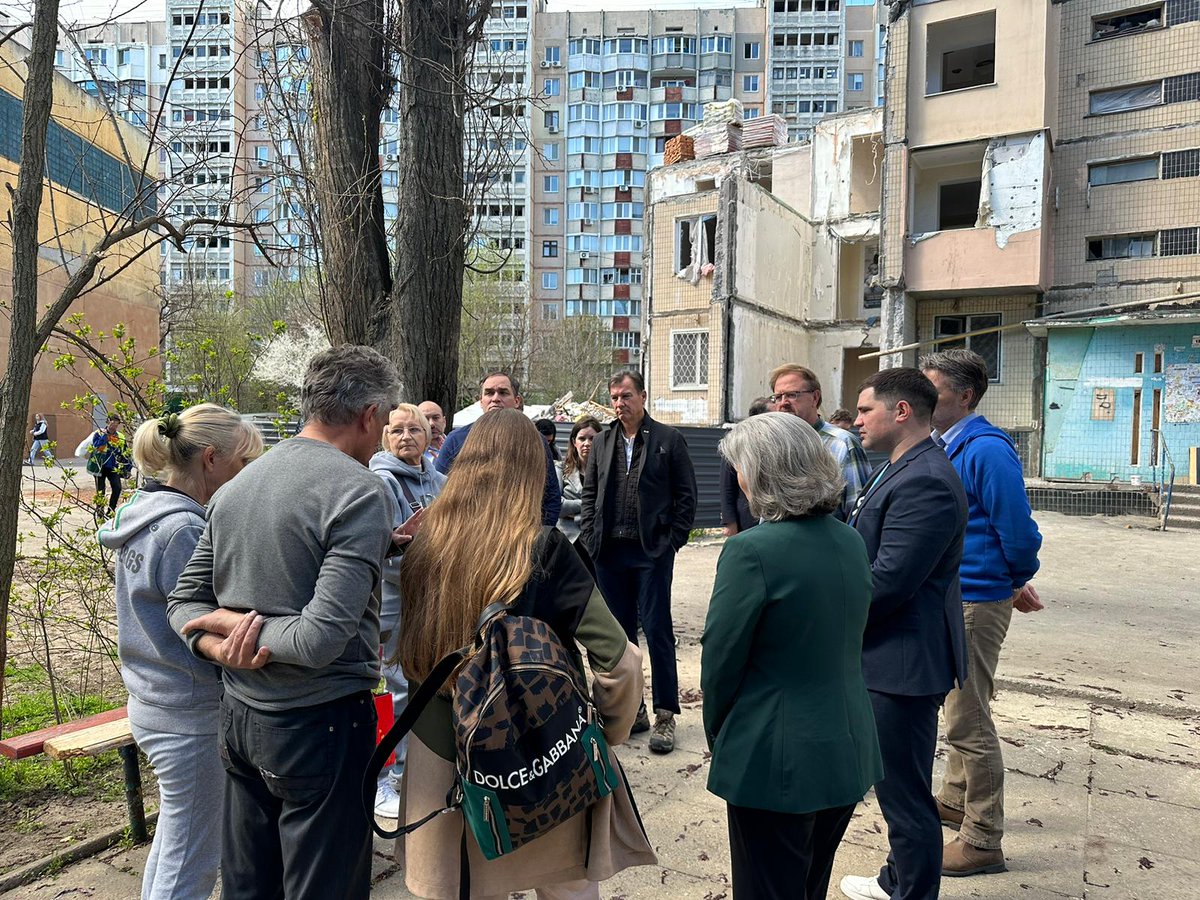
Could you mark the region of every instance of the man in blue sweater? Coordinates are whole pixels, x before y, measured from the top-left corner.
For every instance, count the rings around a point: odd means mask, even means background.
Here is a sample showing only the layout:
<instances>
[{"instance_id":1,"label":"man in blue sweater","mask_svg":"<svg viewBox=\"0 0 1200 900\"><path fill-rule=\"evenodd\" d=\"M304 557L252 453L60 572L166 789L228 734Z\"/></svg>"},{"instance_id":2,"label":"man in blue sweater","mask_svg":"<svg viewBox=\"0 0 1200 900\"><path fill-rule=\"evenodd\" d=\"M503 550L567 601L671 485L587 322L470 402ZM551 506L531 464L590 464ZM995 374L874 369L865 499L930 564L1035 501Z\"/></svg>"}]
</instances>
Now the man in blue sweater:
<instances>
[{"instance_id":1,"label":"man in blue sweater","mask_svg":"<svg viewBox=\"0 0 1200 900\"><path fill-rule=\"evenodd\" d=\"M936 799L942 823L960 832L943 852L943 876L963 876L1004 871L1003 836L1003 757L990 709L997 663L1013 610L1032 612L1044 608L1030 581L1038 570L1041 539L1027 499L1021 465L1012 440L975 410L988 387L989 376L984 358L970 350L956 349L930 354L919 365L939 392L933 419L933 438L943 447L962 482L968 499L968 517L960 575L968 654L968 681L947 695L944 707L949 753L945 777Z\"/></svg>"},{"instance_id":2,"label":"man in blue sweater","mask_svg":"<svg viewBox=\"0 0 1200 900\"><path fill-rule=\"evenodd\" d=\"M497 409L522 407L518 382L507 372L497 371L486 374L480 382L480 405L485 413ZM543 524L553 526L557 524L561 507L561 488L550 449L548 444L546 450L547 471L542 510ZM471 428L470 424L453 430L445 438L434 464L437 471L448 476L451 471L454 461L466 440Z\"/></svg>"}]
</instances>

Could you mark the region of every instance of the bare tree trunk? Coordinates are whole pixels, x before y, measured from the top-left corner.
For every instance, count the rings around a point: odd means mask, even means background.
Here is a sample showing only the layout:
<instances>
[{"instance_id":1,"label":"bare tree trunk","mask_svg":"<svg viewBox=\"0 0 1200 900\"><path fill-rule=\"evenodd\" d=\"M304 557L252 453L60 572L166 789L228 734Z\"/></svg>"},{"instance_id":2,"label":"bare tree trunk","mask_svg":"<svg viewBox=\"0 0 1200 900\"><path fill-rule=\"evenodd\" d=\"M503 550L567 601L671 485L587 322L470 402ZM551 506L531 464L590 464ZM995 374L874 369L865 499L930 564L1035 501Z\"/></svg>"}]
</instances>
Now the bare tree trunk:
<instances>
[{"instance_id":1,"label":"bare tree trunk","mask_svg":"<svg viewBox=\"0 0 1200 900\"><path fill-rule=\"evenodd\" d=\"M399 176L400 206L396 234L396 265L393 290L393 313L380 349L397 363L408 396L414 401L435 400L452 416L458 375L464 263L464 238L468 217L464 201L463 171L466 59L477 37L480 10L470 11L466 0L426 0L401 4L402 71L398 93L402 151Z\"/></svg>"},{"instance_id":2,"label":"bare tree trunk","mask_svg":"<svg viewBox=\"0 0 1200 900\"><path fill-rule=\"evenodd\" d=\"M322 306L328 336L334 345L345 343L367 344L384 349L391 318L391 272L380 183L379 149L380 121L392 79L385 67L384 0L333 0L315 3L304 19L309 29L314 84L315 174L314 183L321 233L325 288Z\"/></svg>"},{"instance_id":3,"label":"bare tree trunk","mask_svg":"<svg viewBox=\"0 0 1200 900\"><path fill-rule=\"evenodd\" d=\"M23 125L17 186L12 193L11 231L13 254L12 302L7 364L0 387L0 498L6 498L0 504L0 718L4 707L4 673L7 661L7 629L17 541L19 504L30 391L39 343L37 339L39 218L42 199L47 135L53 99L54 61L57 36L58 0L41 0L32 6L34 18L23 97Z\"/></svg>"}]
</instances>

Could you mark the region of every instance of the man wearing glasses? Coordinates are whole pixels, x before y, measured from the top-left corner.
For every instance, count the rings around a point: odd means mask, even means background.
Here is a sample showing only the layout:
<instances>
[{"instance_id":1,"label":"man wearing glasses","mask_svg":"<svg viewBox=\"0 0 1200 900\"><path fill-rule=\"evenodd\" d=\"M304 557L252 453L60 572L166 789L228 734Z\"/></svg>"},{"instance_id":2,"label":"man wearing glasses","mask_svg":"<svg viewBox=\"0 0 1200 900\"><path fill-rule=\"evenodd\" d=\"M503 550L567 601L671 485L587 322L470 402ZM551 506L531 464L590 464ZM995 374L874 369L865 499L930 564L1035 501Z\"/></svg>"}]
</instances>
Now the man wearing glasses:
<instances>
[{"instance_id":1,"label":"man wearing glasses","mask_svg":"<svg viewBox=\"0 0 1200 900\"><path fill-rule=\"evenodd\" d=\"M869 468L866 456L858 439L852 434L823 420L820 414L821 394L820 382L813 371L799 364L787 363L774 369L770 375L773 410L797 415L815 428L824 445L838 463L846 483L841 504L835 515L844 522L854 501L867 481Z\"/></svg>"}]
</instances>

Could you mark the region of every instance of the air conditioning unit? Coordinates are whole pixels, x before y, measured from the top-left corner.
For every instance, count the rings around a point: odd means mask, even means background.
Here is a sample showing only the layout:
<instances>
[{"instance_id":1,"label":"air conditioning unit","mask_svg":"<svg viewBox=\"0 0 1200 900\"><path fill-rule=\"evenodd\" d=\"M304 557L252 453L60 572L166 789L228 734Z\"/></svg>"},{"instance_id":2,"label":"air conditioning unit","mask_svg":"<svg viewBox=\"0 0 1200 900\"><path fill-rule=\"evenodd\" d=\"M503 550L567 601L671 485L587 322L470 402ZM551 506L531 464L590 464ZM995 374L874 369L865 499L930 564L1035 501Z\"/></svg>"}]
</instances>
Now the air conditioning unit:
<instances>
[{"instance_id":1,"label":"air conditioning unit","mask_svg":"<svg viewBox=\"0 0 1200 900\"><path fill-rule=\"evenodd\" d=\"M551 134L558 134L560 129L556 126L548 126L547 131Z\"/></svg>"},{"instance_id":2,"label":"air conditioning unit","mask_svg":"<svg viewBox=\"0 0 1200 900\"><path fill-rule=\"evenodd\" d=\"M590 258L590 251L580 251L579 254L579 260L585 260Z\"/></svg>"},{"instance_id":3,"label":"air conditioning unit","mask_svg":"<svg viewBox=\"0 0 1200 900\"><path fill-rule=\"evenodd\" d=\"M595 220L591 218L586 218L581 221L584 226L592 226L595 224Z\"/></svg>"},{"instance_id":4,"label":"air conditioning unit","mask_svg":"<svg viewBox=\"0 0 1200 900\"><path fill-rule=\"evenodd\" d=\"M645 127L646 122L642 120L634 120L634 127L639 129Z\"/></svg>"},{"instance_id":5,"label":"air conditioning unit","mask_svg":"<svg viewBox=\"0 0 1200 900\"><path fill-rule=\"evenodd\" d=\"M548 60L543 60L539 63L539 67L544 69L546 68L550 68L551 64Z\"/></svg>"},{"instance_id":6,"label":"air conditioning unit","mask_svg":"<svg viewBox=\"0 0 1200 900\"><path fill-rule=\"evenodd\" d=\"M395 162L399 160L398 154L385 154L385 161L391 162Z\"/></svg>"},{"instance_id":7,"label":"air conditioning unit","mask_svg":"<svg viewBox=\"0 0 1200 900\"><path fill-rule=\"evenodd\" d=\"M583 193L588 194L595 194L598 190L593 186L583 186Z\"/></svg>"},{"instance_id":8,"label":"air conditioning unit","mask_svg":"<svg viewBox=\"0 0 1200 900\"><path fill-rule=\"evenodd\" d=\"M258 159L257 162L258 167L264 169L269 167L269 161L262 159Z\"/></svg>"},{"instance_id":9,"label":"air conditioning unit","mask_svg":"<svg viewBox=\"0 0 1200 900\"><path fill-rule=\"evenodd\" d=\"M551 67L556 68L561 68L563 64L559 61L554 61L551 63Z\"/></svg>"},{"instance_id":10,"label":"air conditioning unit","mask_svg":"<svg viewBox=\"0 0 1200 900\"><path fill-rule=\"evenodd\" d=\"M625 191L631 191L632 185L628 183L622 183L618 186L618 190Z\"/></svg>"}]
</instances>

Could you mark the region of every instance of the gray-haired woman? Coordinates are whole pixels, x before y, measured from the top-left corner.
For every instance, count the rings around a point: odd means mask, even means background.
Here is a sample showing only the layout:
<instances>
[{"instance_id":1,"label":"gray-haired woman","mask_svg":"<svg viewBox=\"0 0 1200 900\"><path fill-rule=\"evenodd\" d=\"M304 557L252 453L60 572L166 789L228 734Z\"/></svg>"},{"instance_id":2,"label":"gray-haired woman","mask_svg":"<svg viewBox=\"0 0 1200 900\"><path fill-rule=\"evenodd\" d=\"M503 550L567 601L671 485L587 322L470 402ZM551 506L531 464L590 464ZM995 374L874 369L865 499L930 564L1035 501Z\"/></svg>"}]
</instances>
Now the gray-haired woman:
<instances>
[{"instance_id":1,"label":"gray-haired woman","mask_svg":"<svg viewBox=\"0 0 1200 900\"><path fill-rule=\"evenodd\" d=\"M713 755L707 789L727 801L734 892L738 900L817 900L826 896L834 855L856 804L882 774L874 719L861 670L862 637L871 600L872 578L865 547L858 533L830 515L841 501L844 482L837 465L811 426L791 414L767 413L739 422L721 442L720 453L734 467L753 514L762 518L762 524L728 539L721 554L702 640L701 680L705 732Z\"/></svg>"}]
</instances>

